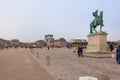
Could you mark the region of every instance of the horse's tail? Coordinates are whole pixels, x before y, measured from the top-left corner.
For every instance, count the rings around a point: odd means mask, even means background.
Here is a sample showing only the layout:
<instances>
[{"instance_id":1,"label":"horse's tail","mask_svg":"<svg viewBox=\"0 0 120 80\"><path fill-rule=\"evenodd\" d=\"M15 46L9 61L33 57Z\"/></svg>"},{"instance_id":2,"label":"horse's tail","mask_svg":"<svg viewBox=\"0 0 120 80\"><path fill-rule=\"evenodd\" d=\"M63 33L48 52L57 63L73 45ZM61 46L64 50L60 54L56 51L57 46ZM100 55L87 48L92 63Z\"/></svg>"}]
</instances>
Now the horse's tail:
<instances>
[{"instance_id":1,"label":"horse's tail","mask_svg":"<svg viewBox=\"0 0 120 80\"><path fill-rule=\"evenodd\" d=\"M94 26L93 22L93 20L90 24L90 33L93 33L92 28L93 30L93 24Z\"/></svg>"},{"instance_id":2,"label":"horse's tail","mask_svg":"<svg viewBox=\"0 0 120 80\"><path fill-rule=\"evenodd\" d=\"M90 33L93 33L92 28L91 26L90 29Z\"/></svg>"}]
</instances>

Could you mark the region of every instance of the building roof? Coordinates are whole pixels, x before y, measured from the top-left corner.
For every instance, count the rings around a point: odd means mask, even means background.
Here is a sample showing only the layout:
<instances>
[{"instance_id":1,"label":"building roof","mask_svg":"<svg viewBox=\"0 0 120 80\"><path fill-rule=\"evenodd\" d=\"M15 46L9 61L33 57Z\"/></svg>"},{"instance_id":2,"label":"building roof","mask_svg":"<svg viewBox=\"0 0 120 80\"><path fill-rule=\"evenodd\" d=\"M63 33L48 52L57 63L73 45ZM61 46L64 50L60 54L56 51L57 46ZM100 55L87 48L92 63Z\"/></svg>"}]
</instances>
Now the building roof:
<instances>
[{"instance_id":1,"label":"building roof","mask_svg":"<svg viewBox=\"0 0 120 80\"><path fill-rule=\"evenodd\" d=\"M86 39L72 39L71 38L70 43L81 42L87 42Z\"/></svg>"}]
</instances>

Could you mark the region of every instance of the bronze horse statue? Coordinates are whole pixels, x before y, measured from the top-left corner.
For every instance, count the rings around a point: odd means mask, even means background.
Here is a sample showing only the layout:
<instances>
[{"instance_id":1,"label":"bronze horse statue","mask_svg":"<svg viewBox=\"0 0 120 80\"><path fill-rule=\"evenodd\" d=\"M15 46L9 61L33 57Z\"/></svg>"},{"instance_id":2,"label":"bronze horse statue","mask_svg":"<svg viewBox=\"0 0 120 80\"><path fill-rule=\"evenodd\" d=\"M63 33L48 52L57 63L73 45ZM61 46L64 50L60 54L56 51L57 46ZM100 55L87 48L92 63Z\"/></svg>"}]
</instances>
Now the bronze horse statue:
<instances>
[{"instance_id":1,"label":"bronze horse statue","mask_svg":"<svg viewBox=\"0 0 120 80\"><path fill-rule=\"evenodd\" d=\"M103 11L100 11L100 15L96 14L98 13L98 11L97 9L94 13L93 11L93 15L95 18L90 24L90 33L93 33L93 31L97 32L96 27L100 25L100 32L102 32L102 27L104 26L103 21Z\"/></svg>"}]
</instances>

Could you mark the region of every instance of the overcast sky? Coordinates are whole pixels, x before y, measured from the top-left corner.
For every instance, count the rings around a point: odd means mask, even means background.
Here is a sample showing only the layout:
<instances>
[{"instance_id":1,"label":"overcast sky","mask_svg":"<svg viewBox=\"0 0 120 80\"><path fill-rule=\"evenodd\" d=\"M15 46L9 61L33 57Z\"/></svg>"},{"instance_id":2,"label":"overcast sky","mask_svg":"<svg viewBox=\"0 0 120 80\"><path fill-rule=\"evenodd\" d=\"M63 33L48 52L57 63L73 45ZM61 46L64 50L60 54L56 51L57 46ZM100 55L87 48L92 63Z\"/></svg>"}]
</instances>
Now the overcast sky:
<instances>
[{"instance_id":1,"label":"overcast sky","mask_svg":"<svg viewBox=\"0 0 120 80\"><path fill-rule=\"evenodd\" d=\"M120 40L120 0L0 0L0 36L1 38L9 40L14 39L18 39L23 42L30 41L35 41L40 39L44 39L44 36L47 34L53 34L53 35L55 39L64 38L68 41L72 38L76 38L87 39L87 35L89 34L90 30L90 23L94 18L92 14L92 12L93 12L98 9L99 10L98 14L101 11L103 11L103 16L104 24L103 31L106 31L109 35L107 36L107 40L111 41L115 41ZM99 27L96 29L99 30Z\"/></svg>"}]
</instances>

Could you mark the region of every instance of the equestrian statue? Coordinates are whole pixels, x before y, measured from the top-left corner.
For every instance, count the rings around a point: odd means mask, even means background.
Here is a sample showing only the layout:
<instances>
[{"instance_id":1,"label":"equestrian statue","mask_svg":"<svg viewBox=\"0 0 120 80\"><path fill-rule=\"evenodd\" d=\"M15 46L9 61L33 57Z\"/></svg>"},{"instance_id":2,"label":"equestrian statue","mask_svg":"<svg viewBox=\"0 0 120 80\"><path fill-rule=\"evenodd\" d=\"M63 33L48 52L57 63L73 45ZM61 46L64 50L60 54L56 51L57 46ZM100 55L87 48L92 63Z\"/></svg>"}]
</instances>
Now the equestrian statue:
<instances>
[{"instance_id":1,"label":"equestrian statue","mask_svg":"<svg viewBox=\"0 0 120 80\"><path fill-rule=\"evenodd\" d=\"M104 26L103 21L103 11L100 11L100 15L98 15L98 11L97 9L94 13L93 11L93 16L96 18L94 19L93 20L90 24L90 33L92 33L97 32L96 27L100 25L100 32L102 32L102 27Z\"/></svg>"}]
</instances>

